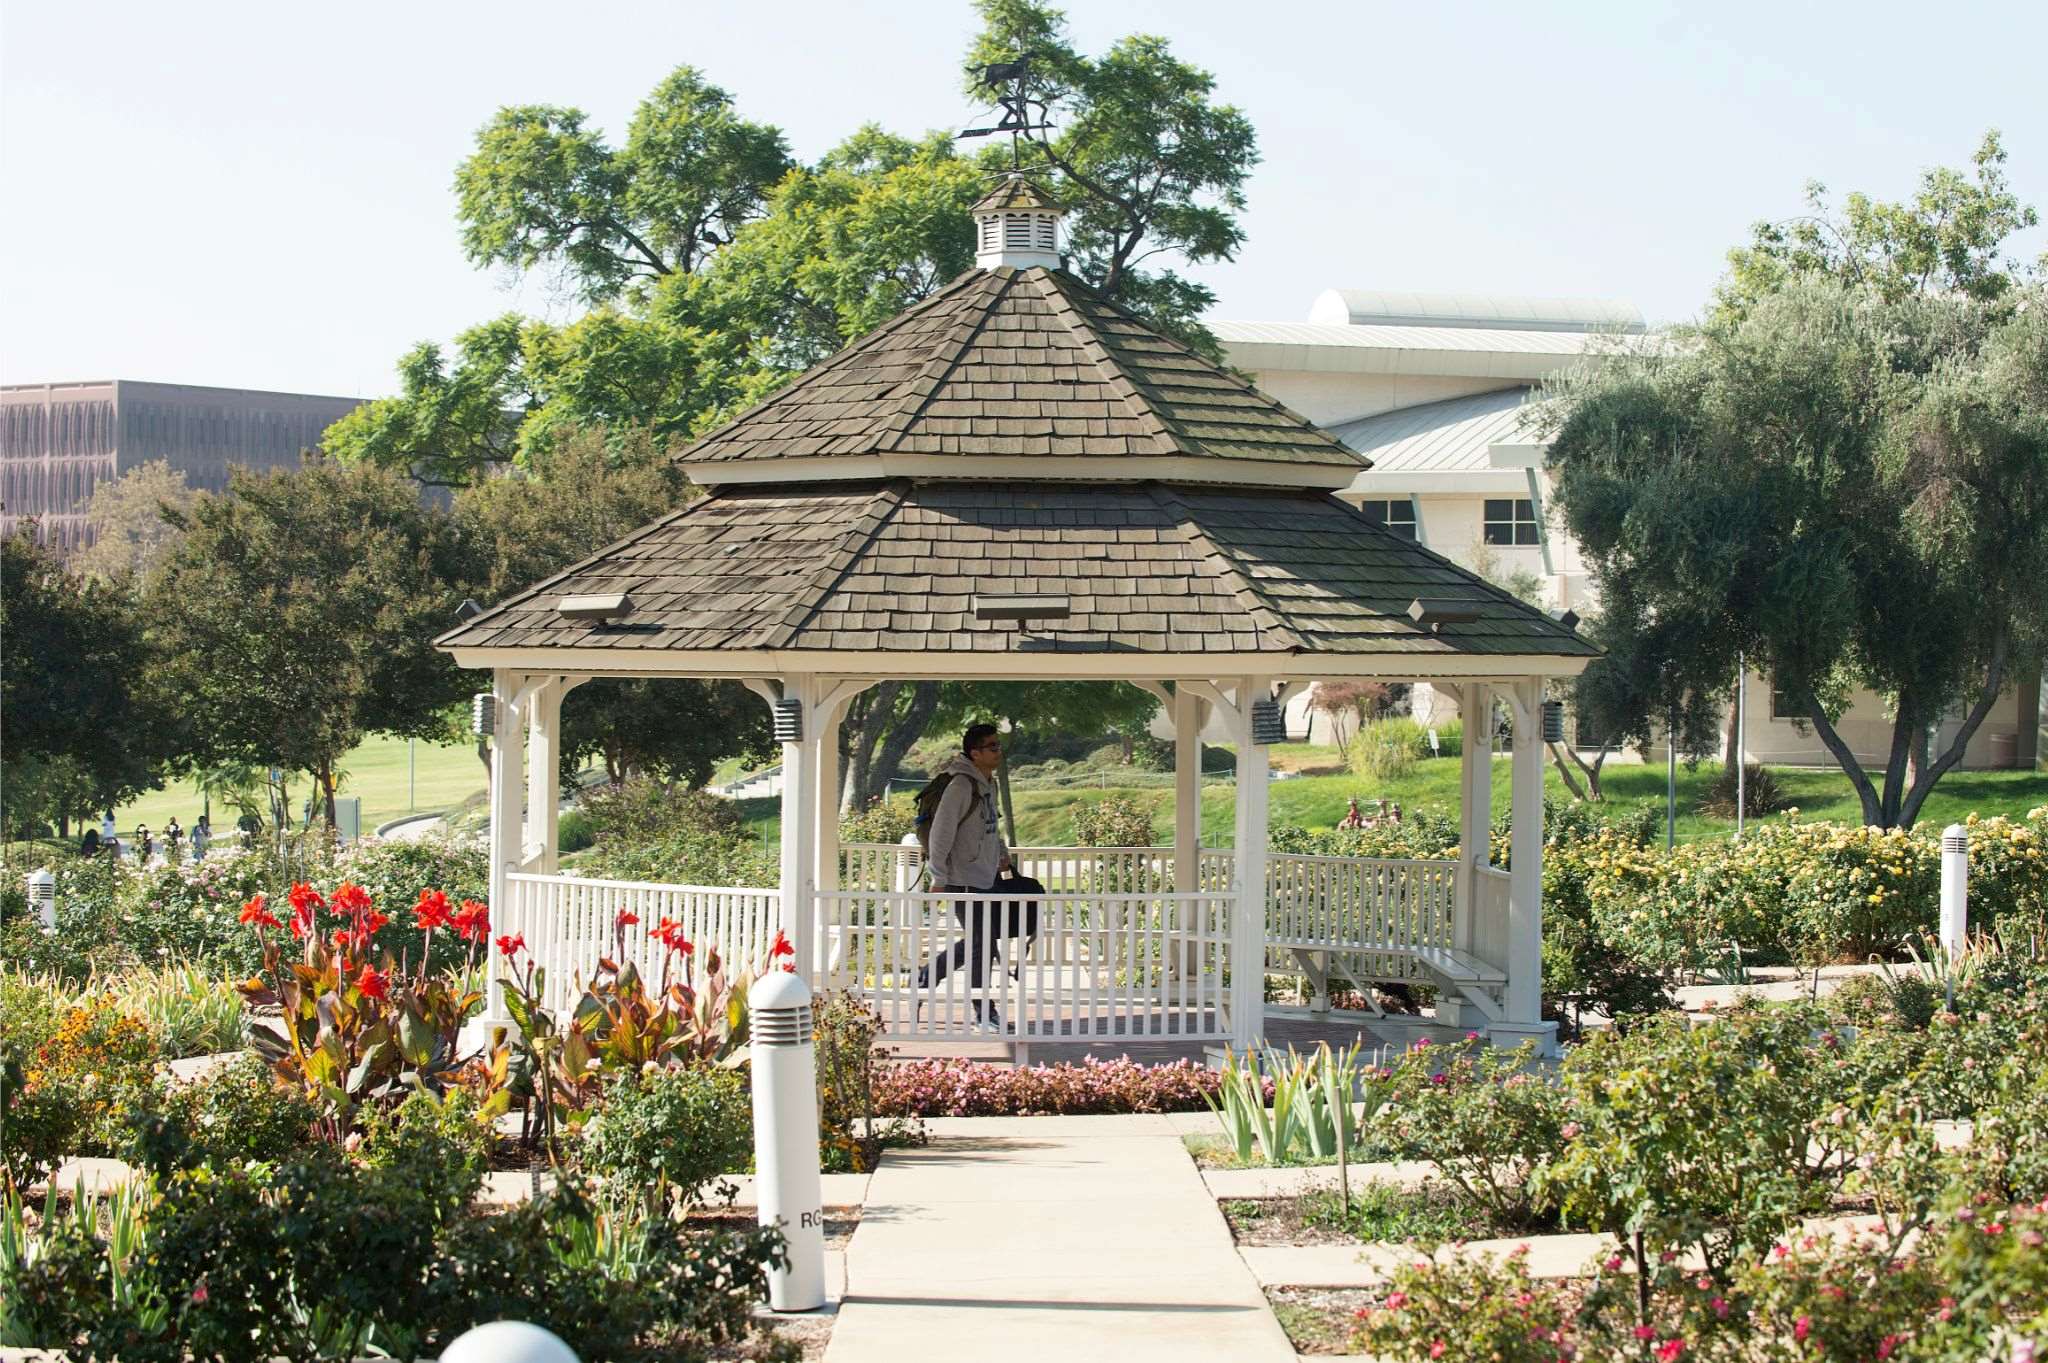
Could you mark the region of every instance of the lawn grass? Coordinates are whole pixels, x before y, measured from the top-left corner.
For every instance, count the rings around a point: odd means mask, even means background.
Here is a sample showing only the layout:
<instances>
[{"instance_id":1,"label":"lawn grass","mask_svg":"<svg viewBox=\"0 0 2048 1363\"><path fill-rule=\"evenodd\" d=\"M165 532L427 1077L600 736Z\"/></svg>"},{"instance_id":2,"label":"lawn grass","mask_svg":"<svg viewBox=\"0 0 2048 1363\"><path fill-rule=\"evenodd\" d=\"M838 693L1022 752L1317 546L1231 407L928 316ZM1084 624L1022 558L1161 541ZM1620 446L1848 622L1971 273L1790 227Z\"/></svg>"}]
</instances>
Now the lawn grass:
<instances>
[{"instance_id":1,"label":"lawn grass","mask_svg":"<svg viewBox=\"0 0 2048 1363\"><path fill-rule=\"evenodd\" d=\"M1315 828L1333 828L1344 816L1348 799L1355 796L1368 808L1381 795L1410 811L1427 808L1454 816L1458 810L1459 759L1447 757L1420 761L1399 780L1376 784L1349 774L1300 775L1272 782L1270 823ZM1075 811L1115 793L1150 813L1156 843L1171 843L1175 800L1171 787L1108 787L1014 792L1020 846L1070 845ZM2048 774L2003 770L1954 772L1944 778L1924 805L1918 826L1936 829L1970 814L2019 816L2048 802ZM1860 824L1861 810L1846 776L1836 770L1772 768L1779 787L1803 820ZM1735 821L1704 813L1700 807L1722 768L1711 762L1678 770L1676 837L1682 841L1731 837ZM1603 774L1604 800L1615 809L1647 803L1663 810L1666 772L1660 765L1609 765ZM1229 847L1233 838L1235 783L1226 776L1205 777L1202 792L1202 838L1206 846ZM1275 749L1287 769L1326 769L1335 763L1330 750L1290 743ZM779 801L742 801L749 824L773 837L779 824ZM1504 755L1493 762L1493 808L1497 817L1510 807L1511 763ZM1546 792L1556 801L1570 798L1553 765L1545 765Z\"/></svg>"},{"instance_id":2,"label":"lawn grass","mask_svg":"<svg viewBox=\"0 0 2048 1363\"><path fill-rule=\"evenodd\" d=\"M336 794L361 796L363 832L411 812L437 812L454 806L485 789L486 774L473 745L436 745L421 741L416 746L416 780L409 785L407 740L375 736L350 753L342 764L343 775ZM126 838L139 822L159 831L173 814L189 830L204 808L203 797L193 782L181 781L142 796L115 810L117 823ZM300 774L290 783L294 819L301 815L304 799L314 789L311 780ZM235 814L215 804L213 820L217 835L233 829Z\"/></svg>"}]
</instances>

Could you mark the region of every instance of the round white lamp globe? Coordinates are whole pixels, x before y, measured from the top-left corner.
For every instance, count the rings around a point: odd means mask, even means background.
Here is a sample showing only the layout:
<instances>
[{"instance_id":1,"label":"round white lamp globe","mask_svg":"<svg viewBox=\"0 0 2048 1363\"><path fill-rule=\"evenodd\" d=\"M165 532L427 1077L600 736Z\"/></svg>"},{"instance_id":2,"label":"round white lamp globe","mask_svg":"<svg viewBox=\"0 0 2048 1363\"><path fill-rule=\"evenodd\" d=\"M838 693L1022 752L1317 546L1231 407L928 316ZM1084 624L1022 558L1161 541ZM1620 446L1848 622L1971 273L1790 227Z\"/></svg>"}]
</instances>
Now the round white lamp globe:
<instances>
[{"instance_id":1,"label":"round white lamp globe","mask_svg":"<svg viewBox=\"0 0 2048 1363\"><path fill-rule=\"evenodd\" d=\"M441 1355L441 1363L579 1363L576 1354L559 1338L543 1328L523 1322L499 1321L477 1326L454 1340Z\"/></svg>"}]
</instances>

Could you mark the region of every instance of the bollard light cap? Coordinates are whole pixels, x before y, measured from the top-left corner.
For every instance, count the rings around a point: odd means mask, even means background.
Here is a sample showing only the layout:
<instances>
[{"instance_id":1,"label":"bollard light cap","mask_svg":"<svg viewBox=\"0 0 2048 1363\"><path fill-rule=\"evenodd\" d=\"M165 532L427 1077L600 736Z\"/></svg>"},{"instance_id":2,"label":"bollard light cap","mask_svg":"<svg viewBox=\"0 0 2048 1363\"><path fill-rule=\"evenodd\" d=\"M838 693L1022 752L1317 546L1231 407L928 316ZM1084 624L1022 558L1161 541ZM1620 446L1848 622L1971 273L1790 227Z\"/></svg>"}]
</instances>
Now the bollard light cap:
<instances>
[{"instance_id":1,"label":"bollard light cap","mask_svg":"<svg viewBox=\"0 0 2048 1363\"><path fill-rule=\"evenodd\" d=\"M751 1012L794 1009L808 1007L812 997L810 989L802 977L796 973L772 969L753 982L748 992L748 1005Z\"/></svg>"},{"instance_id":2,"label":"bollard light cap","mask_svg":"<svg viewBox=\"0 0 2048 1363\"><path fill-rule=\"evenodd\" d=\"M578 1363L577 1355L559 1338L545 1329L525 1322L497 1321L478 1326L455 1339L441 1354L442 1363Z\"/></svg>"}]
</instances>

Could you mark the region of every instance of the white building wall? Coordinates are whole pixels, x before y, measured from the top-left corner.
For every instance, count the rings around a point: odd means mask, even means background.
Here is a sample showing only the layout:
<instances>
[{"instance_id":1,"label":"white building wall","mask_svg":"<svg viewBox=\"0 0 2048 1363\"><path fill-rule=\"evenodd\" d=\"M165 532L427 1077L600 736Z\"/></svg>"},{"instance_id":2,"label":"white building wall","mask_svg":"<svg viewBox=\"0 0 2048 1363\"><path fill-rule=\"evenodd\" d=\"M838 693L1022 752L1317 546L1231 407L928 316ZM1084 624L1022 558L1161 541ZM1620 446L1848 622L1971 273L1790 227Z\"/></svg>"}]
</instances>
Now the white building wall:
<instances>
[{"instance_id":1,"label":"white building wall","mask_svg":"<svg viewBox=\"0 0 2048 1363\"><path fill-rule=\"evenodd\" d=\"M1309 371L1267 370L1253 372L1254 381L1261 389L1316 424L1329 426L1392 410L1515 386L1514 382L1494 377L1461 377L1313 372Z\"/></svg>"}]
</instances>

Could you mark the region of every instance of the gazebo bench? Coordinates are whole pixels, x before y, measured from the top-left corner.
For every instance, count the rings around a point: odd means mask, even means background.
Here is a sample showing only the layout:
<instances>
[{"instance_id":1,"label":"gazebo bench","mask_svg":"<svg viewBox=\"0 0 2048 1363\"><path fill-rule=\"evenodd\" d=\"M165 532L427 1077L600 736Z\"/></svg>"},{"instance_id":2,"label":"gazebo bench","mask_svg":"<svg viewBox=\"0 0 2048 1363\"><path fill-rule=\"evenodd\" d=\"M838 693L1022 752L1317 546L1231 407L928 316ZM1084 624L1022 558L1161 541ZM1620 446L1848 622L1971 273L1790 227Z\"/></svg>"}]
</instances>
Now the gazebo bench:
<instances>
[{"instance_id":1,"label":"gazebo bench","mask_svg":"<svg viewBox=\"0 0 2048 1363\"><path fill-rule=\"evenodd\" d=\"M1370 960L1393 958L1414 962L1446 991L1471 1004L1490 1021L1498 1018L1500 1007L1498 992L1508 983L1506 971L1466 952L1444 946L1302 938L1268 937L1267 947L1290 952L1310 981L1319 1000L1327 998L1330 975L1337 974L1357 988L1375 1014L1380 1012L1367 985L1390 977L1367 966Z\"/></svg>"}]
</instances>

